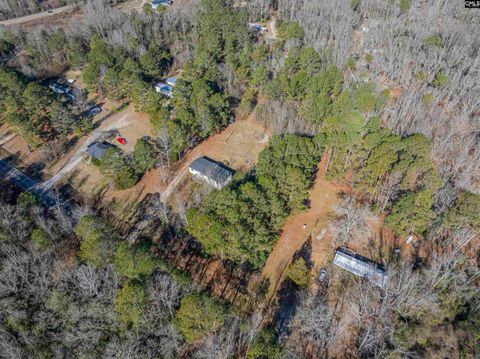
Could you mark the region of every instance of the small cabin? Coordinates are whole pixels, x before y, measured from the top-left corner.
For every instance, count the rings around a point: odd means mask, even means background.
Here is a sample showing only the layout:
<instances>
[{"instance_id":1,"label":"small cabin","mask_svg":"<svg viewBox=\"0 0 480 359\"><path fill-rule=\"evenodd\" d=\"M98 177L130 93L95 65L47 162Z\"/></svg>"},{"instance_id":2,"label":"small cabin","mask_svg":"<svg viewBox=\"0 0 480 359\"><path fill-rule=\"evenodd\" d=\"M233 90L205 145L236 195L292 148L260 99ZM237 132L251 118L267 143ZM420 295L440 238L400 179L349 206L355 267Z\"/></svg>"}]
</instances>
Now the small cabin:
<instances>
[{"instance_id":1,"label":"small cabin","mask_svg":"<svg viewBox=\"0 0 480 359\"><path fill-rule=\"evenodd\" d=\"M219 190L226 186L231 182L232 178L233 171L227 168L223 165L216 162L206 157L199 157L192 162L189 167L189 171L193 176L194 178L202 181L210 185Z\"/></svg>"},{"instance_id":2,"label":"small cabin","mask_svg":"<svg viewBox=\"0 0 480 359\"><path fill-rule=\"evenodd\" d=\"M268 30L265 26L264 26L258 23L249 23L248 26L252 29L262 34L269 31Z\"/></svg>"}]
</instances>

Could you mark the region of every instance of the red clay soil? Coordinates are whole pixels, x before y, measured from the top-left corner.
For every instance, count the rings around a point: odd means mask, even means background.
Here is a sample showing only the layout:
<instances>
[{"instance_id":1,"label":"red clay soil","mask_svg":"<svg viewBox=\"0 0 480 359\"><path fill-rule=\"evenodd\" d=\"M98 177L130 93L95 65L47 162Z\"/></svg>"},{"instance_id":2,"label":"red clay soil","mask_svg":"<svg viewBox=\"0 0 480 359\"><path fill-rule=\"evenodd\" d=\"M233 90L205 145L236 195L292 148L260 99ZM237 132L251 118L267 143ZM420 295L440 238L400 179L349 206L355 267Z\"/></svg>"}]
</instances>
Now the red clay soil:
<instances>
[{"instance_id":1,"label":"red clay soil","mask_svg":"<svg viewBox=\"0 0 480 359\"><path fill-rule=\"evenodd\" d=\"M326 155L319 165L315 182L310 192L310 208L306 211L288 218L283 228L281 236L277 242L264 267L262 273L262 277L270 279L270 292L273 293L274 289L278 287L283 279L285 270L295 254L311 236L312 240L312 260L316 265L322 265L327 259L330 251L327 238L321 241L316 239L320 232L327 227L327 218L337 200L339 193L348 189L344 186L332 183L325 179L325 171L327 162Z\"/></svg>"},{"instance_id":2,"label":"red clay soil","mask_svg":"<svg viewBox=\"0 0 480 359\"><path fill-rule=\"evenodd\" d=\"M37 150L32 150L25 141L12 127L7 124L0 125L0 147L4 150L6 154L10 155L14 155L18 157L22 164L27 166L40 161L40 152Z\"/></svg>"},{"instance_id":3,"label":"red clay soil","mask_svg":"<svg viewBox=\"0 0 480 359\"><path fill-rule=\"evenodd\" d=\"M160 173L160 169L155 169L147 173L137 185L130 189L122 191L113 191L109 197L115 197L118 199L126 200L134 198L139 201L143 199L147 194L158 192L162 193L162 200L166 202L170 199L171 195L177 192L182 182L187 178L188 172L188 167L192 161L198 157L205 156L217 161L223 162L227 165L235 170L247 170L254 166L261 150L267 145L270 135L269 130L251 117L245 120L240 120L229 126L221 132L210 137L190 151L180 162L176 164L167 186L162 179Z\"/></svg>"}]
</instances>

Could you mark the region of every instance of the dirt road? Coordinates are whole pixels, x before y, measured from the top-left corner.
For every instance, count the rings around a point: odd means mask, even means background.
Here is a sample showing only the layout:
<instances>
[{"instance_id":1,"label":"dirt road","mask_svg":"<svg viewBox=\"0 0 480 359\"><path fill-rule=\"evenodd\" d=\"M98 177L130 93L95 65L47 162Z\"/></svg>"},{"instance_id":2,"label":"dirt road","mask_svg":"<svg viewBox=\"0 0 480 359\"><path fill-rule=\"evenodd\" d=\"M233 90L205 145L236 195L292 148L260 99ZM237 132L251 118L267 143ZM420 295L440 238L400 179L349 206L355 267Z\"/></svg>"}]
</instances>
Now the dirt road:
<instances>
[{"instance_id":1,"label":"dirt road","mask_svg":"<svg viewBox=\"0 0 480 359\"><path fill-rule=\"evenodd\" d=\"M33 21L41 20L41 19L60 14L74 9L74 5L66 5L66 6L38 13L21 17L0 21L0 26L6 26L17 25Z\"/></svg>"},{"instance_id":2,"label":"dirt road","mask_svg":"<svg viewBox=\"0 0 480 359\"><path fill-rule=\"evenodd\" d=\"M313 247L319 244L314 242L322 240L324 236L319 236L320 233L324 234L327 226L327 218L337 200L338 195L344 188L341 186L330 182L325 179L326 157L320 163L317 173L315 182L310 192L310 208L306 211L288 218L282 230L282 234L268 258L262 272L262 277L270 279L270 292L272 293L282 280L286 267L291 261L294 255L311 236ZM327 257L328 253L324 253L316 251L315 256L312 254L312 259L315 263L323 260L322 255Z\"/></svg>"}]
</instances>

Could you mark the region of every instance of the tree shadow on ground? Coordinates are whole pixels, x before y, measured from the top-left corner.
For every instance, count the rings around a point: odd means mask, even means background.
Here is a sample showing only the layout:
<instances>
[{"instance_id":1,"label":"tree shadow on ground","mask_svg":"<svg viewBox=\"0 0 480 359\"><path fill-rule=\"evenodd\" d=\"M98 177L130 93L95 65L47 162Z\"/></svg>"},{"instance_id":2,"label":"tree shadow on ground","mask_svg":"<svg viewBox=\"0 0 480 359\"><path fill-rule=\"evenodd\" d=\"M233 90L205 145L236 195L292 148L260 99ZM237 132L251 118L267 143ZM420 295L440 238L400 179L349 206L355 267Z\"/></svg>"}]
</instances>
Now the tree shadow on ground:
<instances>
[{"instance_id":1,"label":"tree shadow on ground","mask_svg":"<svg viewBox=\"0 0 480 359\"><path fill-rule=\"evenodd\" d=\"M287 337L290 333L290 325L293 319L296 312L296 308L299 302L300 297L298 289L292 282L287 280L282 285L282 286L278 292L278 300L277 309L274 315L273 320L274 327L278 334L280 339Z\"/></svg>"},{"instance_id":2,"label":"tree shadow on ground","mask_svg":"<svg viewBox=\"0 0 480 359\"><path fill-rule=\"evenodd\" d=\"M305 243L304 243L300 249L296 252L295 253L292 260L292 263L299 259L299 258L303 258L309 270L312 270L314 266L314 263L311 257L312 253L312 239L311 234Z\"/></svg>"}]
</instances>

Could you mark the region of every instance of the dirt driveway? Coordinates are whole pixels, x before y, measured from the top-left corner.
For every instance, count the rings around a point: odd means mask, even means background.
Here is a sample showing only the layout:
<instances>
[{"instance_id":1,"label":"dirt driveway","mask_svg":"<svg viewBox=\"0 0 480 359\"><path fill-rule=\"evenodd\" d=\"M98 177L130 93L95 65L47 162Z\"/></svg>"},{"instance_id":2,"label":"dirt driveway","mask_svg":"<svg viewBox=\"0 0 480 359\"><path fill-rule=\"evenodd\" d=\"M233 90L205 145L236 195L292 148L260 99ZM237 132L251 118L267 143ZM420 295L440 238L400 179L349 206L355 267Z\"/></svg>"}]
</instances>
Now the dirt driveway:
<instances>
[{"instance_id":1,"label":"dirt driveway","mask_svg":"<svg viewBox=\"0 0 480 359\"><path fill-rule=\"evenodd\" d=\"M74 5L67 5L65 6L38 13L21 17L0 21L0 26L6 26L17 25L29 22L41 20L45 18L60 14L74 9Z\"/></svg>"},{"instance_id":2,"label":"dirt driveway","mask_svg":"<svg viewBox=\"0 0 480 359\"><path fill-rule=\"evenodd\" d=\"M301 248L311 235L312 241L312 260L316 266L321 265L330 254L328 248L328 240L324 234L327 228L327 218L337 200L339 192L347 189L343 186L339 185L330 182L325 179L325 170L327 161L326 157L320 162L316 177L315 183L310 191L310 208L306 211L288 218L282 230L282 233L273 250L270 254L262 271L262 277L270 279L270 293L274 293L275 288L277 288L283 279L285 270L296 252Z\"/></svg>"},{"instance_id":3,"label":"dirt driveway","mask_svg":"<svg viewBox=\"0 0 480 359\"><path fill-rule=\"evenodd\" d=\"M133 200L138 201L142 199L148 194L157 192L162 193L162 201L169 202L173 194L178 192L182 183L188 176L188 167L192 161L198 157L205 156L217 161L223 162L234 170L239 170L246 171L256 164L258 155L267 144L270 137L270 132L261 124L253 119L253 117L249 117L248 119L235 122L219 133L210 137L190 151L176 166L176 168L168 181L168 184L165 184L160 173L161 169L155 169L146 173L138 184L130 189L122 191L116 191L112 192L111 196L125 201L129 201Z\"/></svg>"},{"instance_id":4,"label":"dirt driveway","mask_svg":"<svg viewBox=\"0 0 480 359\"><path fill-rule=\"evenodd\" d=\"M53 176L42 184L45 189L50 189L60 180L80 164L83 159L88 146L92 143L103 139L113 132L120 132L121 135L127 138L127 143L132 149L137 137L149 134L148 130L142 130L147 133L138 134L136 130L148 127L143 123L148 121L146 114L135 112L133 106L129 106L126 110L114 114L106 119L89 135L83 138L58 162L46 170ZM130 136L131 131L135 134Z\"/></svg>"},{"instance_id":5,"label":"dirt driveway","mask_svg":"<svg viewBox=\"0 0 480 359\"><path fill-rule=\"evenodd\" d=\"M276 41L277 37L277 17L275 14L271 19L265 26L268 30L268 31L265 35L265 37L266 41L272 43Z\"/></svg>"}]
</instances>

